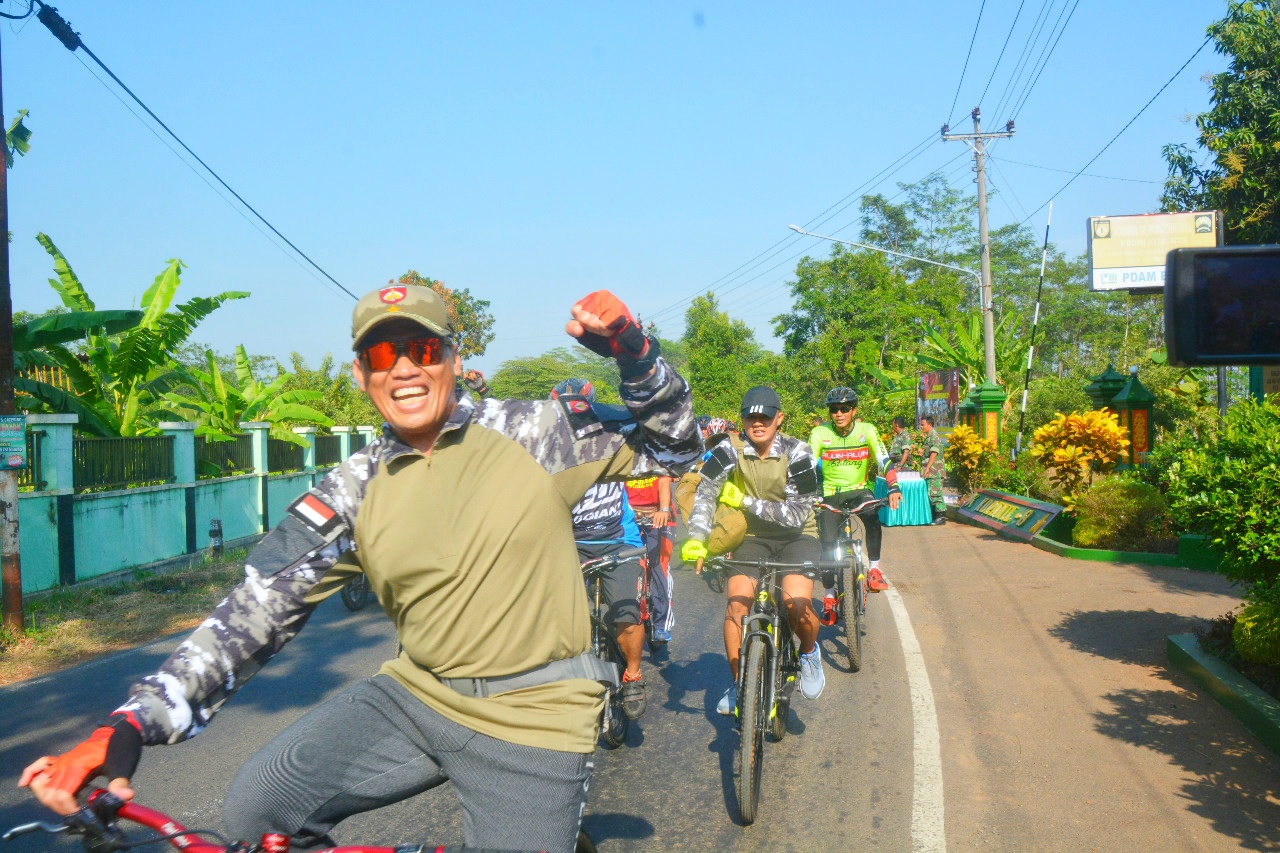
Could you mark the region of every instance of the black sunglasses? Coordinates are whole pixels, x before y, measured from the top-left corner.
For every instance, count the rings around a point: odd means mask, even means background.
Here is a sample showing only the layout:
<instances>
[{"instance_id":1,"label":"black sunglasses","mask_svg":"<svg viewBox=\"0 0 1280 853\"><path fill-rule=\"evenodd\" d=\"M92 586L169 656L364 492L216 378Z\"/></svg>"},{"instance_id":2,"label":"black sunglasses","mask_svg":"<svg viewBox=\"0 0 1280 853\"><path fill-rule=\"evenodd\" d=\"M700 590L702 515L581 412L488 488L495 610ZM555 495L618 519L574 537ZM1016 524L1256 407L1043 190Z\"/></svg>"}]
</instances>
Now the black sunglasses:
<instances>
[{"instance_id":1,"label":"black sunglasses","mask_svg":"<svg viewBox=\"0 0 1280 853\"><path fill-rule=\"evenodd\" d=\"M847 404L834 404L829 406L829 413L833 414L849 412L853 410L854 406Z\"/></svg>"}]
</instances>

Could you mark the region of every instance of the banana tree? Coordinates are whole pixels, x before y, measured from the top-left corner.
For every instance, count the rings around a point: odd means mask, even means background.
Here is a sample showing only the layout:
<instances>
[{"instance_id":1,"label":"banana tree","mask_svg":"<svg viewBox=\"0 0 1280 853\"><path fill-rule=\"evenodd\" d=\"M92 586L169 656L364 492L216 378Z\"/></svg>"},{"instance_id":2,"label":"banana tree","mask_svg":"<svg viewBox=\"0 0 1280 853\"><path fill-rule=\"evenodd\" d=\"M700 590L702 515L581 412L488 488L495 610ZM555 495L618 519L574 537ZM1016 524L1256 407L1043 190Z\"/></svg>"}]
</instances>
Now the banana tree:
<instances>
[{"instance_id":1,"label":"banana tree","mask_svg":"<svg viewBox=\"0 0 1280 853\"><path fill-rule=\"evenodd\" d=\"M15 382L15 388L58 412L78 414L80 430L102 436L128 436L154 433L156 418L162 414L161 396L183 381L172 355L188 339L198 323L228 300L246 298L248 292L230 291L211 297L197 297L170 309L180 281L181 261L172 258L142 296L139 322L129 327L95 326L87 329L82 350L76 353L61 342L41 347L41 364L59 367L71 384L71 392L29 378ZM61 252L47 235L40 233L36 238L53 259L56 278L48 282L71 312L96 312L95 304Z\"/></svg>"},{"instance_id":2,"label":"banana tree","mask_svg":"<svg viewBox=\"0 0 1280 853\"><path fill-rule=\"evenodd\" d=\"M261 383L254 377L250 360L243 346L236 347L236 385L227 384L218 368L214 352L210 348L205 351L207 371L189 367L182 370L187 388L195 396L173 391L164 394L163 408L182 419L197 424L195 434L216 441L229 441L241 432L239 424L244 421L270 422L270 436L304 446L304 440L291 430L291 426L298 423L329 427L335 422L323 413L305 404L323 399L322 392L311 390L281 390L290 376L282 374L270 383Z\"/></svg>"},{"instance_id":3,"label":"banana tree","mask_svg":"<svg viewBox=\"0 0 1280 853\"><path fill-rule=\"evenodd\" d=\"M963 389L978 383L985 379L985 356L981 319L976 315L964 320L958 320L949 332L930 327L925 330L925 349L917 356L920 367L926 370L942 370L958 368ZM1028 345L1020 340L1019 322L1013 313L1006 313L995 328L995 353L997 380L1008 387L1025 365Z\"/></svg>"}]
</instances>

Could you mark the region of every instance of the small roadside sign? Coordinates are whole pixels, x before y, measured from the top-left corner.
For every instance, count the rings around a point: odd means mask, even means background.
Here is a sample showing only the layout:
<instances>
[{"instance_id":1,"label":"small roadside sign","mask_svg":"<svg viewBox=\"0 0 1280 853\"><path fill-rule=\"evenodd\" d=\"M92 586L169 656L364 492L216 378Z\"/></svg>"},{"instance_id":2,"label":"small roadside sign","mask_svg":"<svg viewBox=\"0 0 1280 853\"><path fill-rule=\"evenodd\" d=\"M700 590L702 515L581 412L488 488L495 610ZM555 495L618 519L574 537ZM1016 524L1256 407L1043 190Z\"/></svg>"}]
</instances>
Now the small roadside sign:
<instances>
[{"instance_id":1,"label":"small roadside sign","mask_svg":"<svg viewBox=\"0 0 1280 853\"><path fill-rule=\"evenodd\" d=\"M0 415L0 468L7 469L22 469L28 466L26 438L26 420L24 415Z\"/></svg>"}]
</instances>

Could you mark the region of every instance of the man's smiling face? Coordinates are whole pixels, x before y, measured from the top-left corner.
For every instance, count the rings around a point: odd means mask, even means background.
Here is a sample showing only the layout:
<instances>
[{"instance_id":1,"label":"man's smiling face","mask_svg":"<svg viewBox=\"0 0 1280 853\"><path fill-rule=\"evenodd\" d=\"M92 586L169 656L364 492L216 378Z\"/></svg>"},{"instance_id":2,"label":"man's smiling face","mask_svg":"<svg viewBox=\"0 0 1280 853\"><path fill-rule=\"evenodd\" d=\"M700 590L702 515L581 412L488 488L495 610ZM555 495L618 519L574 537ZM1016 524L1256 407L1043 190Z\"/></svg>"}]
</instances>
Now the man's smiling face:
<instances>
[{"instance_id":1,"label":"man's smiling face","mask_svg":"<svg viewBox=\"0 0 1280 853\"><path fill-rule=\"evenodd\" d=\"M352 369L355 380L399 438L419 451L425 452L430 449L456 405L455 386L456 378L461 375L461 361L455 350L445 342L439 362L432 365L417 365L402 347L391 367L384 370L373 370L360 355L353 361ZM434 336L426 328L411 320L395 319L377 325L365 335L359 343L358 354L374 344L385 342L402 343L414 339Z\"/></svg>"}]
</instances>

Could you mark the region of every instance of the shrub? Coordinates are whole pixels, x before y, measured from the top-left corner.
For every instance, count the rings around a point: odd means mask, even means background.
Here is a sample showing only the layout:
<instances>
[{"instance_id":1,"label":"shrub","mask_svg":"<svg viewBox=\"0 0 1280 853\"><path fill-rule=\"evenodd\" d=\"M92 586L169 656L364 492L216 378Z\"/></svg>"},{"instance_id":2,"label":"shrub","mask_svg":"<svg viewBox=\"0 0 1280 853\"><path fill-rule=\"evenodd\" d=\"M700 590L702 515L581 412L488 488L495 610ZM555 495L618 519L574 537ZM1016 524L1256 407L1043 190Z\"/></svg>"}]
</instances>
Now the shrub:
<instances>
[{"instance_id":1,"label":"shrub","mask_svg":"<svg viewBox=\"0 0 1280 853\"><path fill-rule=\"evenodd\" d=\"M1100 410L1065 415L1060 413L1051 422L1036 430L1030 452L1049 472L1051 481L1062 491L1062 503L1071 511L1090 485L1095 474L1106 473L1115 467L1123 450L1129 443L1123 436L1116 415L1110 411Z\"/></svg>"},{"instance_id":2,"label":"shrub","mask_svg":"<svg viewBox=\"0 0 1280 853\"><path fill-rule=\"evenodd\" d=\"M1094 485L1081 499L1077 506L1078 519L1072 533L1073 542L1076 546L1117 550L1175 553L1176 549L1172 517L1164 496L1154 487L1129 477L1111 476Z\"/></svg>"},{"instance_id":3,"label":"shrub","mask_svg":"<svg viewBox=\"0 0 1280 853\"><path fill-rule=\"evenodd\" d=\"M956 477L963 491L969 492L981 486L982 472L987 466L985 461L997 457L998 453L995 443L989 439L982 438L971 428L965 425L960 425L955 427L948 438L948 445L945 450L945 468Z\"/></svg>"},{"instance_id":4,"label":"shrub","mask_svg":"<svg viewBox=\"0 0 1280 853\"><path fill-rule=\"evenodd\" d=\"M1280 604L1273 597L1261 597L1249 602L1237 612L1232 634L1235 647L1240 656L1251 663L1266 665L1280 665Z\"/></svg>"},{"instance_id":5,"label":"shrub","mask_svg":"<svg viewBox=\"0 0 1280 853\"><path fill-rule=\"evenodd\" d=\"M989 461L984 476L983 484L987 487L1040 500L1057 501L1058 495L1049 482L1044 467L1028 452L1024 452L1013 461L994 456Z\"/></svg>"},{"instance_id":6,"label":"shrub","mask_svg":"<svg viewBox=\"0 0 1280 853\"><path fill-rule=\"evenodd\" d=\"M1246 594L1255 599L1264 594L1272 595L1280 573L1280 527L1276 523L1280 492L1280 408L1274 398L1263 403L1247 400L1232 406L1218 428L1205 436L1201 444L1185 447L1181 459L1171 460L1162 474L1170 506L1176 519L1187 529L1204 532L1222 556L1221 567L1224 574L1250 588Z\"/></svg>"}]
</instances>

